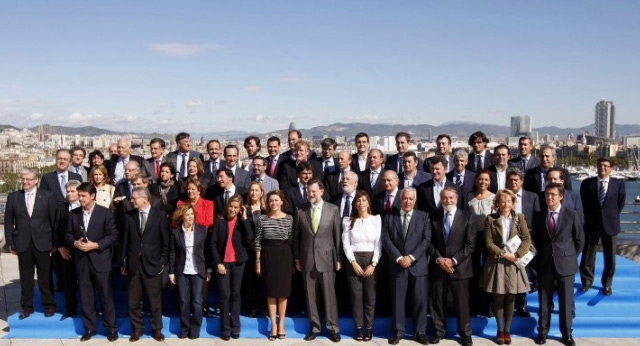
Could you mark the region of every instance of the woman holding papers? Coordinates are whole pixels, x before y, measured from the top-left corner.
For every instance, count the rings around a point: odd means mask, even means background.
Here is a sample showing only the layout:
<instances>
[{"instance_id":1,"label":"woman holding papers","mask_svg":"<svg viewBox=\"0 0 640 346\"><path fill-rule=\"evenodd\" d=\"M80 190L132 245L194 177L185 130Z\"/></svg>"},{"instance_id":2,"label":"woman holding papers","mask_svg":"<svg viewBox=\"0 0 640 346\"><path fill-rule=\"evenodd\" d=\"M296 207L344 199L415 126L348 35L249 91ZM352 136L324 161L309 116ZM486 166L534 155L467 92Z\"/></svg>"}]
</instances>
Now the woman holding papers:
<instances>
[{"instance_id":1,"label":"woman holding papers","mask_svg":"<svg viewBox=\"0 0 640 346\"><path fill-rule=\"evenodd\" d=\"M496 343L501 344L511 344L510 327L514 309L515 294L529 292L529 282L526 271L523 267L516 264L529 250L531 243L530 233L523 214L515 214L516 195L508 190L501 190L496 193L494 208L498 211L487 217L485 236L488 256L484 266L481 281L481 287L486 291L493 294L493 305L492 309L497 321L498 330Z\"/></svg>"}]
</instances>

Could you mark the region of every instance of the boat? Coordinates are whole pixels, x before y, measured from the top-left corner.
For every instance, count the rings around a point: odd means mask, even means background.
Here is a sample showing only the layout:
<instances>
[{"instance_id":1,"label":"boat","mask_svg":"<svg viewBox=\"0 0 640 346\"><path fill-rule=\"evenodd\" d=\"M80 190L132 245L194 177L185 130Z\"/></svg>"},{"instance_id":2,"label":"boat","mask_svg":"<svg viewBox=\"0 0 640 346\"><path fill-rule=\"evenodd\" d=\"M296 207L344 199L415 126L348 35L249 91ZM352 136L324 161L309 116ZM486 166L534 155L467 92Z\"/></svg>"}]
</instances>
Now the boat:
<instances>
[{"instance_id":1,"label":"boat","mask_svg":"<svg viewBox=\"0 0 640 346\"><path fill-rule=\"evenodd\" d=\"M635 199L635 203L640 203L640 195L637 195Z\"/></svg>"}]
</instances>

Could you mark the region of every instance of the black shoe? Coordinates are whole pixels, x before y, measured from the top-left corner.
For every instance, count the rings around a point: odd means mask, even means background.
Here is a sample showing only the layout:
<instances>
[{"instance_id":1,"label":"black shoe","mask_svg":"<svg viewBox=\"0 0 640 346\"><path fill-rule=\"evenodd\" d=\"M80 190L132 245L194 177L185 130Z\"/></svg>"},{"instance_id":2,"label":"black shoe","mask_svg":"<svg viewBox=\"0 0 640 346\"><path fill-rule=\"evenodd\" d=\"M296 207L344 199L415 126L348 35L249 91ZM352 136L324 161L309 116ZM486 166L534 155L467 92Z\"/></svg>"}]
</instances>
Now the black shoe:
<instances>
[{"instance_id":1,"label":"black shoe","mask_svg":"<svg viewBox=\"0 0 640 346\"><path fill-rule=\"evenodd\" d=\"M82 342L90 340L91 338L92 337L96 335L96 331L88 331L84 333L80 339Z\"/></svg>"},{"instance_id":2,"label":"black shoe","mask_svg":"<svg viewBox=\"0 0 640 346\"><path fill-rule=\"evenodd\" d=\"M336 343L340 341L341 339L339 333L329 333L329 338L332 342Z\"/></svg>"},{"instance_id":3,"label":"black shoe","mask_svg":"<svg viewBox=\"0 0 640 346\"><path fill-rule=\"evenodd\" d=\"M54 316L55 312L55 308L53 307L49 307L45 309L44 316L46 317L50 317Z\"/></svg>"},{"instance_id":4,"label":"black shoe","mask_svg":"<svg viewBox=\"0 0 640 346\"><path fill-rule=\"evenodd\" d=\"M305 341L312 341L316 339L319 335L318 333L310 332L304 338Z\"/></svg>"},{"instance_id":5,"label":"black shoe","mask_svg":"<svg viewBox=\"0 0 640 346\"><path fill-rule=\"evenodd\" d=\"M538 285L536 283L532 283L534 284L531 284L529 293L533 293L537 291L538 289Z\"/></svg>"},{"instance_id":6,"label":"black shoe","mask_svg":"<svg viewBox=\"0 0 640 346\"><path fill-rule=\"evenodd\" d=\"M473 344L472 337L468 336L467 337L463 337L461 341L462 346L472 346Z\"/></svg>"},{"instance_id":7,"label":"black shoe","mask_svg":"<svg viewBox=\"0 0 640 346\"><path fill-rule=\"evenodd\" d=\"M530 313L524 309L519 309L515 311L515 315L517 316L524 317L531 317Z\"/></svg>"},{"instance_id":8,"label":"black shoe","mask_svg":"<svg viewBox=\"0 0 640 346\"><path fill-rule=\"evenodd\" d=\"M569 346L575 346L576 344L574 340L571 335L566 336L568 337L563 337L561 341L564 345Z\"/></svg>"},{"instance_id":9,"label":"black shoe","mask_svg":"<svg viewBox=\"0 0 640 346\"><path fill-rule=\"evenodd\" d=\"M62 319L65 319L73 316L76 314L73 312L65 311L62 316Z\"/></svg>"},{"instance_id":10,"label":"black shoe","mask_svg":"<svg viewBox=\"0 0 640 346\"><path fill-rule=\"evenodd\" d=\"M224 341L228 341L230 340L230 336L221 336L221 339Z\"/></svg>"},{"instance_id":11,"label":"black shoe","mask_svg":"<svg viewBox=\"0 0 640 346\"><path fill-rule=\"evenodd\" d=\"M547 336L544 334L539 333L537 337L534 341L535 343L539 345L546 344Z\"/></svg>"},{"instance_id":12,"label":"black shoe","mask_svg":"<svg viewBox=\"0 0 640 346\"><path fill-rule=\"evenodd\" d=\"M233 334L230 336L234 339L239 339L239 333L237 334Z\"/></svg>"},{"instance_id":13,"label":"black shoe","mask_svg":"<svg viewBox=\"0 0 640 346\"><path fill-rule=\"evenodd\" d=\"M606 296L611 296L612 294L612 290L610 286L605 286L603 289L603 294Z\"/></svg>"},{"instance_id":14,"label":"black shoe","mask_svg":"<svg viewBox=\"0 0 640 346\"><path fill-rule=\"evenodd\" d=\"M363 341L371 341L372 339L372 328L366 328L366 329L365 333L363 337Z\"/></svg>"},{"instance_id":15,"label":"black shoe","mask_svg":"<svg viewBox=\"0 0 640 346\"><path fill-rule=\"evenodd\" d=\"M362 332L362 328L360 327L356 327L356 335L354 339L357 341L363 341L364 337Z\"/></svg>"},{"instance_id":16,"label":"black shoe","mask_svg":"<svg viewBox=\"0 0 640 346\"><path fill-rule=\"evenodd\" d=\"M118 332L116 331L117 332L109 333L107 336L107 340L111 342L115 342L118 338Z\"/></svg>"},{"instance_id":17,"label":"black shoe","mask_svg":"<svg viewBox=\"0 0 640 346\"><path fill-rule=\"evenodd\" d=\"M417 336L413 339L418 343L423 345L427 345L429 342L429 341L426 335L415 335Z\"/></svg>"},{"instance_id":18,"label":"black shoe","mask_svg":"<svg viewBox=\"0 0 640 346\"><path fill-rule=\"evenodd\" d=\"M587 292L591 287L591 284L582 284L581 288L579 289L583 292Z\"/></svg>"},{"instance_id":19,"label":"black shoe","mask_svg":"<svg viewBox=\"0 0 640 346\"><path fill-rule=\"evenodd\" d=\"M394 337L387 342L391 345L397 345L402 339L402 337L398 335L394 336L392 336Z\"/></svg>"},{"instance_id":20,"label":"black shoe","mask_svg":"<svg viewBox=\"0 0 640 346\"><path fill-rule=\"evenodd\" d=\"M435 335L437 336L434 336L429 339L429 343L432 344L437 344L444 338L441 336Z\"/></svg>"},{"instance_id":21,"label":"black shoe","mask_svg":"<svg viewBox=\"0 0 640 346\"><path fill-rule=\"evenodd\" d=\"M165 340L165 336L162 333L160 329L156 330L153 330L152 332L152 336L156 341L161 342Z\"/></svg>"}]
</instances>

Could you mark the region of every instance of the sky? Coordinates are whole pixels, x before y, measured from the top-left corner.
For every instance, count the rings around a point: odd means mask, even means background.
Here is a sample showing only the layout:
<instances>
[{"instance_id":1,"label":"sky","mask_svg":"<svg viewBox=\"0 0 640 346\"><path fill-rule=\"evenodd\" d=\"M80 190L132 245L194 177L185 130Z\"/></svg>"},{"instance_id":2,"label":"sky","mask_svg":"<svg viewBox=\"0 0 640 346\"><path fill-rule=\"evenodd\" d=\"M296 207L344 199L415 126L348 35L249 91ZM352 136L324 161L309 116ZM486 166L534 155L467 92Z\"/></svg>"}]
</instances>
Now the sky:
<instances>
[{"instance_id":1,"label":"sky","mask_svg":"<svg viewBox=\"0 0 640 346\"><path fill-rule=\"evenodd\" d=\"M509 116L530 114L534 126L582 127L593 122L595 104L604 97L615 102L617 124L637 124L640 113L640 1L434 1L420 0L390 1L359 0L341 1L109 1L15 1L3 3L0 9L0 123L23 127L45 123L68 126L94 126L121 131L176 133L182 130L194 132L250 131L264 132L286 128L292 120L299 129L342 122L441 124L454 121L509 125Z\"/></svg>"}]
</instances>

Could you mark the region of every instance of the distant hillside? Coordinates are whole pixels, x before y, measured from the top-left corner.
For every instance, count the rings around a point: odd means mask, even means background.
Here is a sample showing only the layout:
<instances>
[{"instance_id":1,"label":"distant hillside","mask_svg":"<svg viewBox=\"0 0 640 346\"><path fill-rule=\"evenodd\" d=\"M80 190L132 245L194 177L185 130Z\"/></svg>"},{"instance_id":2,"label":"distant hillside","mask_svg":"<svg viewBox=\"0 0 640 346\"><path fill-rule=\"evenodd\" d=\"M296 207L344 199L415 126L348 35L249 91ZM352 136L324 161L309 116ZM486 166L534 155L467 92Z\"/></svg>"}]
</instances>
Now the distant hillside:
<instances>
[{"instance_id":1,"label":"distant hillside","mask_svg":"<svg viewBox=\"0 0 640 346\"><path fill-rule=\"evenodd\" d=\"M6 130L9 129L20 130L20 129L15 127L11 125L0 125L0 131Z\"/></svg>"},{"instance_id":2,"label":"distant hillside","mask_svg":"<svg viewBox=\"0 0 640 346\"><path fill-rule=\"evenodd\" d=\"M93 126L77 127L56 126L54 125L44 124L43 127L44 132L48 134L71 135L89 136L112 135L118 135L120 136L132 134L144 137L166 137L171 135L156 133L134 132L136 133L115 131L99 128ZM29 130L37 132L39 129L38 125L35 127L29 128Z\"/></svg>"}]
</instances>

